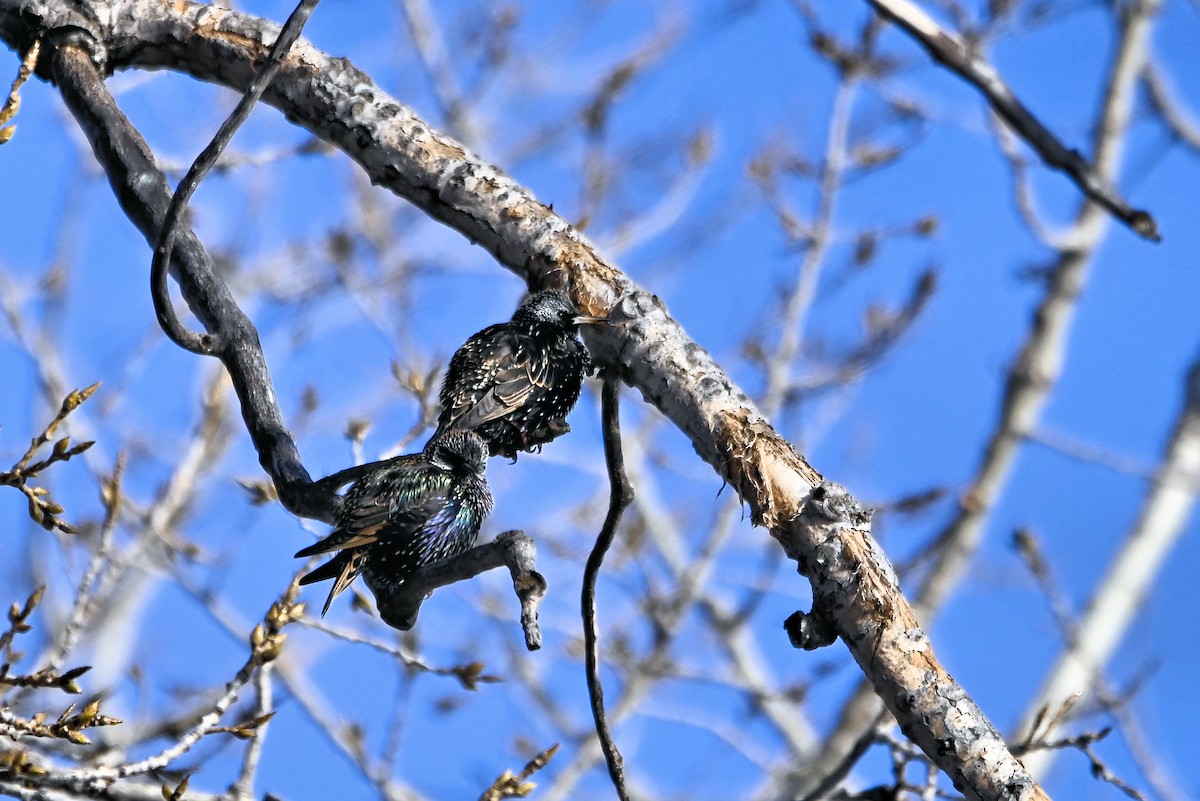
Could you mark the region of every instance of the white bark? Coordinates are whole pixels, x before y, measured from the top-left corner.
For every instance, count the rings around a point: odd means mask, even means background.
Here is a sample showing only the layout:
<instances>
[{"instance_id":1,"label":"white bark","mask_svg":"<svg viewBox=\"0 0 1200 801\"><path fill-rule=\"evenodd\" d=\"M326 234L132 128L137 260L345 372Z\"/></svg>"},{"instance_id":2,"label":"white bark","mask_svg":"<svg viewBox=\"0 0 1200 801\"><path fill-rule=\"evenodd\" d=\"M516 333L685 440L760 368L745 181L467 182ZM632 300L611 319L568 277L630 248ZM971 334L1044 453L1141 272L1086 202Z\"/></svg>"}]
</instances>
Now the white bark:
<instances>
[{"instance_id":1,"label":"white bark","mask_svg":"<svg viewBox=\"0 0 1200 801\"><path fill-rule=\"evenodd\" d=\"M1121 642L1170 551L1179 538L1195 504L1200 467L1200 364L1195 364L1188 374L1185 406L1170 439L1163 464L1156 475L1135 526L1116 555L1071 638L1026 712L1017 737L1029 734L1039 710L1046 706L1053 712L1079 690L1086 698L1102 675L1102 671ZM1059 751L1041 750L1027 754L1023 760L1034 775L1045 775ZM1054 739L1054 729L1038 732L1046 739Z\"/></svg>"}]
</instances>

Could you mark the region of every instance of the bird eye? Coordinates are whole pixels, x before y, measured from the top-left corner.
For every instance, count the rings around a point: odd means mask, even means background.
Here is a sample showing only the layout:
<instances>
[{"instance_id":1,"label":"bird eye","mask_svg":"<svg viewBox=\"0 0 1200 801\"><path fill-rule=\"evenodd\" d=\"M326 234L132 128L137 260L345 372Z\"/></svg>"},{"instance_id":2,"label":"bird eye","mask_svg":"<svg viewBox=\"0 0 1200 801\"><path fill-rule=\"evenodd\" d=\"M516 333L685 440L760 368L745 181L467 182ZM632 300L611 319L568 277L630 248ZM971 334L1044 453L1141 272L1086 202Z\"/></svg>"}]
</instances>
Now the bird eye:
<instances>
[{"instance_id":1,"label":"bird eye","mask_svg":"<svg viewBox=\"0 0 1200 801\"><path fill-rule=\"evenodd\" d=\"M432 461L440 468L446 471L459 474L469 473L474 469L467 455L459 452L446 449L448 450L441 450Z\"/></svg>"}]
</instances>

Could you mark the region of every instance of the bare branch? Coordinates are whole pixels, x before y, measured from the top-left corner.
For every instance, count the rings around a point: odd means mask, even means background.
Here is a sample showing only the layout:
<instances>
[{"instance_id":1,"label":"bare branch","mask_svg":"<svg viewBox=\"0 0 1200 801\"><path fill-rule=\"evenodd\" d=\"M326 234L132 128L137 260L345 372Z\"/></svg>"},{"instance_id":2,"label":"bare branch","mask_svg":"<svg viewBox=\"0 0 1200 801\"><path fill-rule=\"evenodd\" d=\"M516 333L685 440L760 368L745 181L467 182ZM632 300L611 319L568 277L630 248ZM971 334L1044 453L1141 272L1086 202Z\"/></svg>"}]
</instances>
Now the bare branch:
<instances>
[{"instance_id":1,"label":"bare branch","mask_svg":"<svg viewBox=\"0 0 1200 801\"><path fill-rule=\"evenodd\" d=\"M503 532L492 542L481 545L455 557L426 565L389 593L385 601L377 598L380 614L385 622L397 629L407 632L415 623L421 604L437 588L468 579L494 568L507 565L511 573L515 592L521 604L521 622L528 650L538 650L542 644L538 618L538 606L546 591L546 581L535 569L536 547L532 539L519 530Z\"/></svg>"},{"instance_id":2,"label":"bare branch","mask_svg":"<svg viewBox=\"0 0 1200 801\"><path fill-rule=\"evenodd\" d=\"M534 783L526 781L532 775L545 767L558 751L560 745L556 744L538 753L527 763L520 773L514 775L511 771L505 770L482 795L478 801L502 801L502 799L528 796L536 786Z\"/></svg>"},{"instance_id":3,"label":"bare branch","mask_svg":"<svg viewBox=\"0 0 1200 801\"><path fill-rule=\"evenodd\" d=\"M1147 91L1147 97L1153 110L1157 113L1172 135L1194 150L1200 150L1200 123L1195 119L1195 115L1188 112L1173 91L1167 78L1154 63L1148 61L1143 70L1143 81Z\"/></svg>"},{"instance_id":4,"label":"bare branch","mask_svg":"<svg viewBox=\"0 0 1200 801\"><path fill-rule=\"evenodd\" d=\"M1108 217L1095 204L1085 204L1075 219L1072 230L1046 273L1047 288L1034 314L1027 337L1007 374L999 416L973 475L962 496L957 514L938 534L936 556L915 596L918 618L930 624L938 610L958 585L982 544L987 522L1007 487L1022 443L1036 428L1060 374L1066 354L1074 313L1088 278L1088 272L1103 239ZM1103 175L1116 171L1117 155L1123 147L1135 101L1134 89L1145 58L1153 19L1152 8L1136 14L1132 8L1125 16L1118 46L1110 68L1104 102L1096 124L1093 145ZM825 741L820 762L833 762L855 744L873 721L881 706L875 686L864 680L846 704L834 733Z\"/></svg>"},{"instance_id":5,"label":"bare branch","mask_svg":"<svg viewBox=\"0 0 1200 801\"><path fill-rule=\"evenodd\" d=\"M1156 222L1148 212L1131 208L1117 193L1108 180L1091 166L1078 151L1067 147L1022 104L995 68L958 37L946 31L918 6L908 0L868 0L880 15L899 26L927 50L933 59L959 75L978 89L997 113L1040 155L1047 165L1067 173L1088 198L1100 205L1142 237L1156 242L1161 239Z\"/></svg>"},{"instance_id":6,"label":"bare branch","mask_svg":"<svg viewBox=\"0 0 1200 801\"><path fill-rule=\"evenodd\" d=\"M830 795L845 779L853 768L876 740L876 727L872 726L846 753L838 763L831 767L826 767L822 779L804 799L804 801L820 801ZM887 719L885 713L881 713L877 720L877 726Z\"/></svg>"},{"instance_id":7,"label":"bare branch","mask_svg":"<svg viewBox=\"0 0 1200 801\"><path fill-rule=\"evenodd\" d=\"M245 91L240 101L209 144L197 158L177 188L168 206L158 234L151 267L151 292L158 320L165 333L180 347L197 354L215 355L229 347L218 334L197 334L187 329L174 313L167 283L167 274L179 225L191 197L205 176L216 163L238 129L245 121L278 70L284 56L298 37L318 0L301 0L287 20L261 68Z\"/></svg>"},{"instance_id":8,"label":"bare branch","mask_svg":"<svg viewBox=\"0 0 1200 801\"><path fill-rule=\"evenodd\" d=\"M20 88L32 73L39 57L41 44L40 40L35 40L22 58L21 65L3 105L0 109L0 144L4 144L10 141L16 130L16 125L7 125L16 115L20 107Z\"/></svg>"},{"instance_id":9,"label":"bare branch","mask_svg":"<svg viewBox=\"0 0 1200 801\"><path fill-rule=\"evenodd\" d=\"M29 516L46 530L57 529L68 534L77 534L75 528L60 518L65 511L59 504L51 500L47 490L43 487L29 485L28 481L53 464L66 461L88 450L95 442L87 441L72 445L68 436L56 441L49 456L31 464L32 459L43 446L49 444L59 426L73 410L88 399L99 386L98 382L82 390L73 390L65 397L57 414L38 436L34 437L24 455L7 471L0 471L0 485L15 487L27 497Z\"/></svg>"},{"instance_id":10,"label":"bare branch","mask_svg":"<svg viewBox=\"0 0 1200 801\"><path fill-rule=\"evenodd\" d=\"M1187 372L1183 405L1166 448L1166 452L1145 499L1139 517L1092 596L1087 609L1027 711L1019 731L1030 731L1038 709L1056 706L1076 692L1087 692L1101 680L1103 670L1133 621L1134 615L1183 531L1197 499L1197 478L1200 474L1200 360L1196 360ZM1028 755L1024 760L1032 772L1047 772L1057 751L1045 750ZM1044 728L1043 739L1054 735L1054 726Z\"/></svg>"},{"instance_id":11,"label":"bare branch","mask_svg":"<svg viewBox=\"0 0 1200 801\"><path fill-rule=\"evenodd\" d=\"M222 693L188 730L180 734L168 748L138 761L114 765L100 765L64 770L47 769L36 778L37 784L79 793L96 794L105 791L119 780L160 770L187 752L206 736L219 730L217 723L236 700L241 690L263 666L277 658L283 646L284 636L281 629L302 615L303 605L294 603L299 586L293 581L280 597L273 603L260 624L250 634L250 653L246 661L229 682ZM88 707L78 717L87 724ZM4 712L0 724L13 725ZM90 719L98 721L102 718L93 709ZM112 725L106 722L97 722L91 725Z\"/></svg>"},{"instance_id":12,"label":"bare branch","mask_svg":"<svg viewBox=\"0 0 1200 801\"><path fill-rule=\"evenodd\" d=\"M268 663L258 672L255 678L256 701L253 718L249 726L243 725L240 730L245 734L239 734L237 726L232 729L232 734L248 739L242 762L242 767L237 779L231 786L229 791L233 801L248 801L253 798L254 781L259 766L263 743L266 735L269 720L273 713L273 697L272 664Z\"/></svg>"},{"instance_id":13,"label":"bare branch","mask_svg":"<svg viewBox=\"0 0 1200 801\"><path fill-rule=\"evenodd\" d=\"M613 541L623 513L632 500L633 491L625 472L622 454L619 418L619 403L620 385L614 377L605 377L602 393L602 414L605 457L610 483L610 501L607 516L587 561L582 579L581 602L585 648L585 669L591 708L597 735L606 761L610 778L621 801L628 801L629 795L626 787L623 758L614 741L604 707L603 690L599 674L595 598L596 584L605 554Z\"/></svg>"},{"instance_id":14,"label":"bare branch","mask_svg":"<svg viewBox=\"0 0 1200 801\"><path fill-rule=\"evenodd\" d=\"M241 401L243 417L264 469L273 479L284 506L298 515L329 521L337 501L335 494L312 487L310 477L300 460L296 445L282 420L256 330L218 276L207 253L191 230L181 225L172 264L186 300L209 332L218 332L224 345L220 355ZM64 42L55 41L50 53L51 69L68 107L80 123L125 212L149 241L156 240L172 195L146 143L109 94L87 51L72 43L81 36L76 28L74 35Z\"/></svg>"},{"instance_id":15,"label":"bare branch","mask_svg":"<svg viewBox=\"0 0 1200 801\"><path fill-rule=\"evenodd\" d=\"M850 118L856 91L855 76L842 72L832 104L824 159L821 165L817 204L814 219L806 232L809 243L798 266L796 278L785 295L778 343L772 358L766 361L766 390L761 403L768 413L777 413L783 403L792 383L792 365L804 340L806 321L814 300L826 253L832 241L835 204L842 186L849 145ZM760 183L770 200L775 200L774 187L760 174Z\"/></svg>"},{"instance_id":16,"label":"bare branch","mask_svg":"<svg viewBox=\"0 0 1200 801\"><path fill-rule=\"evenodd\" d=\"M428 0L403 0L398 4L410 34L419 61L431 84L442 115L450 133L468 145L474 145L477 137L476 126L456 79L442 35Z\"/></svg>"},{"instance_id":17,"label":"bare branch","mask_svg":"<svg viewBox=\"0 0 1200 801\"><path fill-rule=\"evenodd\" d=\"M306 618L297 622L341 641L363 645L393 658L407 669L439 676L443 676L457 678L467 689L475 689L479 683L491 683L496 678L482 673L483 665L477 662L449 667L434 667L401 649L346 629L332 627L318 619Z\"/></svg>"},{"instance_id":18,"label":"bare branch","mask_svg":"<svg viewBox=\"0 0 1200 801\"><path fill-rule=\"evenodd\" d=\"M89 797L74 792L44 787L28 786L20 777L20 773L15 772L11 777L7 775L0 779L0 795L30 801L76 801L81 797ZM159 782L126 782L106 789L102 797L110 801L163 801L162 786ZM189 789L186 795L186 801L227 801L227 796L201 792Z\"/></svg>"},{"instance_id":19,"label":"bare branch","mask_svg":"<svg viewBox=\"0 0 1200 801\"><path fill-rule=\"evenodd\" d=\"M263 99L354 157L374 181L401 195L480 245L533 286L566 286L583 313L610 314L610 324L585 334L599 363L620 368L620 378L635 387L689 437L697 451L748 504L752 521L766 528L809 573L818 592L833 596L838 631L879 692L919 744L969 798L1045 797L962 690L938 665L864 520L851 526L830 521L824 512L805 513L814 500L828 512L828 487L818 489L823 479L771 426L745 394L667 312L661 301L632 282L563 220L497 168L478 159L394 100L344 59L334 59L299 40ZM108 66L172 67L217 83L244 86L274 26L234 11L202 6L126 0L126 13L95 15L122 32L97 30L97 38L108 45ZM45 0L21 0L22 12L52 23L67 12ZM0 6L0 37L17 24L6 0ZM982 754L970 747L984 740L990 747ZM230 366L235 383L245 378ZM270 449L256 437L261 455Z\"/></svg>"},{"instance_id":20,"label":"bare branch","mask_svg":"<svg viewBox=\"0 0 1200 801\"><path fill-rule=\"evenodd\" d=\"M1002 736L939 663L926 636L900 592L888 561L866 530L870 517L842 487L826 482L817 488L797 519L795 528L821 541L814 550L799 554L791 539L781 538L781 544L813 583L814 607L819 607L835 621L838 632L865 673L870 676L885 704L905 729L905 734L948 774L956 787L970 798L1047 798L1041 789L1011 755ZM912 709L920 709L929 727L912 726ZM948 770L941 748L955 753L954 770ZM868 609L887 609L891 613L882 617Z\"/></svg>"},{"instance_id":21,"label":"bare branch","mask_svg":"<svg viewBox=\"0 0 1200 801\"><path fill-rule=\"evenodd\" d=\"M46 659L46 667L53 670L58 668L73 649L83 630L94 605L97 581L112 554L113 543L122 499L122 481L125 465L125 455L123 451L118 456L110 477L104 480L101 492L106 514L101 526L98 542L75 591L75 598L71 612L58 634L57 640Z\"/></svg>"}]
</instances>

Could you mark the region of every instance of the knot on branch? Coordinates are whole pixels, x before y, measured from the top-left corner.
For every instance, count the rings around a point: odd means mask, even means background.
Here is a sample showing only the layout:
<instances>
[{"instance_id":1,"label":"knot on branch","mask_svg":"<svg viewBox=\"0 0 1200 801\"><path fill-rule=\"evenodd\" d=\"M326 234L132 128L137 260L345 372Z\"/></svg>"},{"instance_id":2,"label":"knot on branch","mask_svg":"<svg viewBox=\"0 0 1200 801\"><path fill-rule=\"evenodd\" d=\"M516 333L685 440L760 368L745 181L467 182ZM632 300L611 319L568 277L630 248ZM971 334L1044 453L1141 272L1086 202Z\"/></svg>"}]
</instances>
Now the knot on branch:
<instances>
[{"instance_id":1,"label":"knot on branch","mask_svg":"<svg viewBox=\"0 0 1200 801\"><path fill-rule=\"evenodd\" d=\"M822 525L837 523L850 527L858 527L869 523L872 515L871 510L865 508L840 484L830 481L822 481L811 493L800 516L808 515L819 518L816 523Z\"/></svg>"},{"instance_id":2,"label":"knot on branch","mask_svg":"<svg viewBox=\"0 0 1200 801\"><path fill-rule=\"evenodd\" d=\"M783 543L788 556L797 562L798 572L812 579L822 576L828 577L831 571L839 573L845 572L845 556L842 550L851 538L872 552L876 563L895 584L894 573L886 558L869 536L853 536L853 530L866 528L870 523L872 511L863 507L841 484L824 480L809 493L800 512L792 521ZM853 580L857 577L851 569L845 579ZM814 585L814 592L822 592L821 587Z\"/></svg>"},{"instance_id":3,"label":"knot on branch","mask_svg":"<svg viewBox=\"0 0 1200 801\"><path fill-rule=\"evenodd\" d=\"M826 533L820 538L828 543L840 530L859 527L869 523L871 515L841 484L823 480L810 494L796 521L802 527ZM786 619L784 626L793 647L806 650L813 650L833 644L838 635L832 612L832 604L829 597L814 586L814 599L812 612L806 614L798 610ZM797 556L799 572L811 576L811 566L806 558ZM824 545L814 550L814 558L819 562L834 555L826 553Z\"/></svg>"},{"instance_id":4,"label":"knot on branch","mask_svg":"<svg viewBox=\"0 0 1200 801\"><path fill-rule=\"evenodd\" d=\"M75 8L67 7L63 19L54 20L55 24L37 35L35 41L41 41L50 46L44 48L36 67L35 74L47 81L53 82L52 60L55 51L70 48L86 53L98 73L107 75L108 52L99 30L99 20L86 17Z\"/></svg>"},{"instance_id":5,"label":"knot on branch","mask_svg":"<svg viewBox=\"0 0 1200 801\"><path fill-rule=\"evenodd\" d=\"M814 601L813 610L808 614L797 610L785 620L784 627L794 648L812 651L833 644L837 638L836 626L826 604L819 598Z\"/></svg>"}]
</instances>

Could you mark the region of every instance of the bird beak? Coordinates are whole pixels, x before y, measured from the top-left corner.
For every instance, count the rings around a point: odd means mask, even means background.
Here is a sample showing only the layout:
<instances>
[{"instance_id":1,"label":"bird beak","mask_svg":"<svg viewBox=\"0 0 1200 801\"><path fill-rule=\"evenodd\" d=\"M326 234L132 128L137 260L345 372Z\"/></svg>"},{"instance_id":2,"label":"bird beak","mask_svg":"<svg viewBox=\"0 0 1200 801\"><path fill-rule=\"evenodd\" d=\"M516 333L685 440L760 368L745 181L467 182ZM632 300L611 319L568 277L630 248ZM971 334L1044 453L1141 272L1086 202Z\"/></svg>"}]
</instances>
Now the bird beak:
<instances>
[{"instance_id":1,"label":"bird beak","mask_svg":"<svg viewBox=\"0 0 1200 801\"><path fill-rule=\"evenodd\" d=\"M573 323L577 325L601 323L602 322L607 322L609 318L607 317L599 317L587 315L579 315L573 318Z\"/></svg>"}]
</instances>

